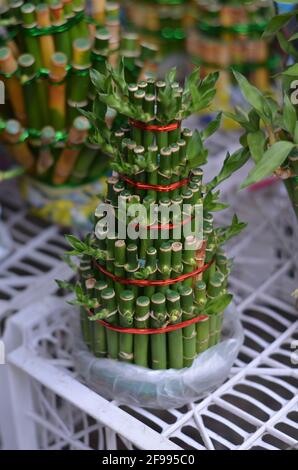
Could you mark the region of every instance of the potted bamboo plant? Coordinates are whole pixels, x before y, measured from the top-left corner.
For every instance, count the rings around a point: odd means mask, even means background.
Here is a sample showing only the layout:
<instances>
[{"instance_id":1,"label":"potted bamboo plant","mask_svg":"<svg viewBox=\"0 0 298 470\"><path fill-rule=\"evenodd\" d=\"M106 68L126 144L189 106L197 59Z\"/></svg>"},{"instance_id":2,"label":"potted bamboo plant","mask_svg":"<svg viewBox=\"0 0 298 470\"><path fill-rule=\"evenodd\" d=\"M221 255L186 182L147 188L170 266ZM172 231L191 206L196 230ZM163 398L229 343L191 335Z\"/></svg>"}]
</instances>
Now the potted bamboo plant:
<instances>
[{"instance_id":1,"label":"potted bamboo plant","mask_svg":"<svg viewBox=\"0 0 298 470\"><path fill-rule=\"evenodd\" d=\"M84 340L100 363L107 357L115 362L157 371L169 369L187 370L192 368L200 354L217 345L221 340L223 313L232 299L227 289L230 263L223 250L223 244L246 226L235 215L229 227L215 227L212 213L227 207L218 201L219 193L215 188L241 166L249 158L246 149L227 156L219 175L205 186L202 167L207 161L208 152L203 142L220 126L220 115L202 132L183 128L182 120L209 105L214 98L217 73L211 74L202 80L197 69L187 78L183 88L176 81L176 70L170 70L164 80L144 80L137 87L126 82L122 68L117 72L111 70L107 76L92 70L92 80L97 92L97 100L103 105L89 118L97 121L98 128L94 137L101 144L104 138L113 148L113 176L107 179L108 191L104 205L100 204L95 212L96 222L94 231L83 241L71 236L67 237L72 249L68 255L79 256L78 279L75 284L60 282L60 287L66 287L75 292L74 304L81 306L81 322ZM102 129L105 106L112 107L126 119L126 125L115 132L104 133ZM108 375L114 369L110 363ZM221 363L221 370L227 372Z\"/></svg>"},{"instance_id":2,"label":"potted bamboo plant","mask_svg":"<svg viewBox=\"0 0 298 470\"><path fill-rule=\"evenodd\" d=\"M157 49L146 44L141 44L137 35L122 32L120 28L119 5L113 2L93 2L92 16L85 14L85 0L57 1L49 3L14 1L1 12L1 19L7 30L7 34L0 49L0 78L5 82L6 102L1 108L0 138L16 161L25 168L26 176L22 181L22 190L26 198L35 209L36 214L66 225L85 222L93 211L98 200L93 196L104 192L104 176L108 168L108 149L103 149L90 141L91 127L89 120L81 115L80 109L91 110L94 97L94 91L89 75L90 68L103 72L108 64L114 67L123 58L127 80L135 81L148 71L154 72L154 57ZM112 127L115 116L107 114L107 119Z\"/></svg>"},{"instance_id":3,"label":"potted bamboo plant","mask_svg":"<svg viewBox=\"0 0 298 470\"><path fill-rule=\"evenodd\" d=\"M282 102L280 103L268 94L262 92L251 84L245 77L234 70L234 74L244 97L250 106L248 110L238 109L232 114L226 114L233 119L245 130L240 140L242 145L251 155L254 165L246 179L242 184L242 188L249 186L273 175L283 180L297 217L298 214L298 153L297 148L298 144L297 99L297 87L298 63L288 66L281 74L282 90ZM266 36L277 33L280 44L283 50L295 60L298 60L298 54L292 43L297 37L297 33L287 39L279 30L297 14L296 9L294 11L277 16L271 20L265 32Z\"/></svg>"}]
</instances>

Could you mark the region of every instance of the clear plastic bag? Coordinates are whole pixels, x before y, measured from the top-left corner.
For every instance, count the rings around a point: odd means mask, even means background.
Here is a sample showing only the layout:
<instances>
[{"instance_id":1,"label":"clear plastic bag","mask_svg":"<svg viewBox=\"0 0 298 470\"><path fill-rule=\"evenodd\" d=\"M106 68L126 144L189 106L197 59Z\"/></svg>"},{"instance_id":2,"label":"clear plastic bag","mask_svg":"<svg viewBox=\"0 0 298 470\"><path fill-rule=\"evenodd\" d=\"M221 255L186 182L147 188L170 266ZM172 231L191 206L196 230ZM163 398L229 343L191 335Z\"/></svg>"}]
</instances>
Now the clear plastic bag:
<instances>
[{"instance_id":1,"label":"clear plastic bag","mask_svg":"<svg viewBox=\"0 0 298 470\"><path fill-rule=\"evenodd\" d=\"M156 371L138 366L109 359L98 359L88 350L80 335L77 338L74 356L79 373L87 384L105 398L115 400L121 404L159 409L177 408L206 396L213 391L225 381L242 345L244 337L243 330L236 308L233 304L225 311L224 318L222 338L220 343L201 354L197 357L191 367L178 370L172 369Z\"/></svg>"}]
</instances>

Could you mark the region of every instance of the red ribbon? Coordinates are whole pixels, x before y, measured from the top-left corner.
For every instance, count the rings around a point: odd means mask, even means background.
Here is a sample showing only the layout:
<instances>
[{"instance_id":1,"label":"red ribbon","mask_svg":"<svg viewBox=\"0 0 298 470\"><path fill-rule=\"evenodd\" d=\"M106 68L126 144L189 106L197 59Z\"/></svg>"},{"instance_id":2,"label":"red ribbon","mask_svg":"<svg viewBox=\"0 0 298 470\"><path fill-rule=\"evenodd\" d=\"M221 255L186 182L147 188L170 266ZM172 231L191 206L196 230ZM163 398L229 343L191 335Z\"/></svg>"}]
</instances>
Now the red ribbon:
<instances>
[{"instance_id":1,"label":"red ribbon","mask_svg":"<svg viewBox=\"0 0 298 470\"><path fill-rule=\"evenodd\" d=\"M175 130L180 127L181 123L180 121L177 121L173 123L165 125L160 125L150 124L140 121L132 119L128 120L132 126L138 128L142 130L162 132L172 131Z\"/></svg>"},{"instance_id":2,"label":"red ribbon","mask_svg":"<svg viewBox=\"0 0 298 470\"><path fill-rule=\"evenodd\" d=\"M100 265L98 264L96 260L93 260L95 267L104 274L109 277L114 281L124 285L152 286L162 286L174 284L196 276L201 273L207 270L213 263L214 259L209 263L204 265L189 273L183 274L178 277L174 279L158 280L144 280L130 279L126 279L119 277L108 271Z\"/></svg>"},{"instance_id":3,"label":"red ribbon","mask_svg":"<svg viewBox=\"0 0 298 470\"><path fill-rule=\"evenodd\" d=\"M175 331L182 328L186 327L199 322L209 317L202 314L201 315L192 319L162 328L151 329L151 328L142 329L132 328L126 328L113 325L103 320L96 320L96 322L115 332L131 334L149 334L147 335L156 334L163 334L169 332ZM89 310L87 312L90 317L94 314Z\"/></svg>"},{"instance_id":4,"label":"red ribbon","mask_svg":"<svg viewBox=\"0 0 298 470\"><path fill-rule=\"evenodd\" d=\"M119 177L126 182L131 185L139 189L149 190L153 190L159 192L168 192L179 188L189 183L190 179L191 178L186 178L177 182L167 185L154 185L137 182L131 179L124 175L120 174Z\"/></svg>"}]
</instances>

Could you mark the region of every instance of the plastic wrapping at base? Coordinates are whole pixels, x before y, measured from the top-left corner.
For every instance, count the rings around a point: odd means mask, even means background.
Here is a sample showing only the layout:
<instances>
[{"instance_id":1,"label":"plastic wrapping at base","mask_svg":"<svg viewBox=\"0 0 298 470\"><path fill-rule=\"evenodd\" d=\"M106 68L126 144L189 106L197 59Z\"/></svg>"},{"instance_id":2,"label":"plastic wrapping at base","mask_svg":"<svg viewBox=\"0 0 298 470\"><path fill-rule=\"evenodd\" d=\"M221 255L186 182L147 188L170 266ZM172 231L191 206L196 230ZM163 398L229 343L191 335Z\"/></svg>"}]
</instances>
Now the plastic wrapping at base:
<instances>
[{"instance_id":1,"label":"plastic wrapping at base","mask_svg":"<svg viewBox=\"0 0 298 470\"><path fill-rule=\"evenodd\" d=\"M88 350L80 335L77 338L74 355L78 372L88 385L106 399L116 400L119 404L159 409L177 408L202 398L212 392L225 381L242 345L244 336L243 329L236 308L233 304L225 312L221 342L202 353L197 357L191 367L178 370L172 369L156 371L142 367L109 359L98 359Z\"/></svg>"}]
</instances>

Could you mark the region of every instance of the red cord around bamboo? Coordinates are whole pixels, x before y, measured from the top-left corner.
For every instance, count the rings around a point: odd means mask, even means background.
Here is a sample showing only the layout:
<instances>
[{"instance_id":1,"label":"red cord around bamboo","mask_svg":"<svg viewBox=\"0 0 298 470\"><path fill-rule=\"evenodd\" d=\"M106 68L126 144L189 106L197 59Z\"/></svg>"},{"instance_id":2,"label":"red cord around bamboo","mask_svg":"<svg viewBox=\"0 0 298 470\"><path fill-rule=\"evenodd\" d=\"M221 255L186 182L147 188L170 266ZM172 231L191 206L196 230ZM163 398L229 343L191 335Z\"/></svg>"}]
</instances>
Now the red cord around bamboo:
<instances>
[{"instance_id":1,"label":"red cord around bamboo","mask_svg":"<svg viewBox=\"0 0 298 470\"><path fill-rule=\"evenodd\" d=\"M170 124L164 125L149 124L144 122L132 119L130 119L129 122L132 126L142 130L149 131L166 132L175 130L180 127L181 123L180 121L176 121L176 122Z\"/></svg>"},{"instance_id":2,"label":"red cord around bamboo","mask_svg":"<svg viewBox=\"0 0 298 470\"><path fill-rule=\"evenodd\" d=\"M159 192L167 192L172 191L186 185L190 182L190 178L185 178L177 182L167 185L154 185L138 182L133 180L122 174L118 176L124 181L131 185L139 189L147 190L151 190Z\"/></svg>"},{"instance_id":3,"label":"red cord around bamboo","mask_svg":"<svg viewBox=\"0 0 298 470\"><path fill-rule=\"evenodd\" d=\"M104 326L108 329L117 332L121 333L134 334L163 334L169 332L175 331L179 329L184 328L191 325L199 322L209 317L202 314L197 317L195 317L189 320L175 324L166 326L166 327L154 329L149 328L147 329L126 328L113 325L103 320L98 319L96 322ZM91 316L93 315L93 311L87 310L88 315Z\"/></svg>"},{"instance_id":4,"label":"red cord around bamboo","mask_svg":"<svg viewBox=\"0 0 298 470\"><path fill-rule=\"evenodd\" d=\"M100 265L98 264L96 260L93 260L94 266L100 271L104 274L109 277L114 281L124 285L152 286L164 286L174 284L196 276L201 273L207 270L213 263L214 259L213 258L211 262L189 273L183 274L174 279L160 280L144 280L130 279L126 279L119 277L108 271Z\"/></svg>"}]
</instances>

